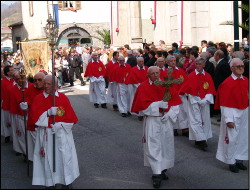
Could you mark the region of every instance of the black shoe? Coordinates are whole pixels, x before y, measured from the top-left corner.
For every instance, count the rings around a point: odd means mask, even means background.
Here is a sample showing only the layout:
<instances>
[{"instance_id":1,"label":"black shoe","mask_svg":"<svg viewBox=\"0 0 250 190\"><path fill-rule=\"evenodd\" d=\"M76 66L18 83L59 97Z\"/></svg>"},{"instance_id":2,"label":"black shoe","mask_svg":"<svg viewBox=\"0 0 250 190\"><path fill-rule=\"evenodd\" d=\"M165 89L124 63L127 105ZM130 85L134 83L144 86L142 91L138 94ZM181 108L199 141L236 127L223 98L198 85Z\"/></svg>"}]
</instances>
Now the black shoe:
<instances>
[{"instance_id":1,"label":"black shoe","mask_svg":"<svg viewBox=\"0 0 250 190\"><path fill-rule=\"evenodd\" d=\"M114 111L118 111L118 106L119 105L115 104L113 106Z\"/></svg>"},{"instance_id":2,"label":"black shoe","mask_svg":"<svg viewBox=\"0 0 250 190\"><path fill-rule=\"evenodd\" d=\"M67 87L71 87L75 85L73 84L72 84Z\"/></svg>"},{"instance_id":3,"label":"black shoe","mask_svg":"<svg viewBox=\"0 0 250 190\"><path fill-rule=\"evenodd\" d=\"M107 108L106 103L102 103L104 104L101 104L101 107L106 109Z\"/></svg>"},{"instance_id":4,"label":"black shoe","mask_svg":"<svg viewBox=\"0 0 250 190\"><path fill-rule=\"evenodd\" d=\"M62 185L62 189L73 189L72 184L68 184L70 185Z\"/></svg>"},{"instance_id":5,"label":"black shoe","mask_svg":"<svg viewBox=\"0 0 250 190\"><path fill-rule=\"evenodd\" d=\"M98 108L99 106L100 105L96 103L94 104L95 108Z\"/></svg>"},{"instance_id":6,"label":"black shoe","mask_svg":"<svg viewBox=\"0 0 250 190\"><path fill-rule=\"evenodd\" d=\"M127 117L127 114L125 113L120 114L123 116L121 117Z\"/></svg>"},{"instance_id":7,"label":"black shoe","mask_svg":"<svg viewBox=\"0 0 250 190\"><path fill-rule=\"evenodd\" d=\"M182 133L182 137L183 136L189 137L189 132L184 132L186 133Z\"/></svg>"},{"instance_id":8,"label":"black shoe","mask_svg":"<svg viewBox=\"0 0 250 190\"><path fill-rule=\"evenodd\" d=\"M143 120L143 116L138 116L138 120L141 121Z\"/></svg>"},{"instance_id":9,"label":"black shoe","mask_svg":"<svg viewBox=\"0 0 250 190\"><path fill-rule=\"evenodd\" d=\"M217 122L220 122L221 120L222 119L217 119Z\"/></svg>"},{"instance_id":10,"label":"black shoe","mask_svg":"<svg viewBox=\"0 0 250 190\"><path fill-rule=\"evenodd\" d=\"M154 188L160 188L161 182L161 178L162 180L161 174L157 175L153 175L152 177L153 185Z\"/></svg>"},{"instance_id":11,"label":"black shoe","mask_svg":"<svg viewBox=\"0 0 250 190\"><path fill-rule=\"evenodd\" d=\"M10 141L10 136L6 137L5 138L5 143L9 143Z\"/></svg>"},{"instance_id":12,"label":"black shoe","mask_svg":"<svg viewBox=\"0 0 250 190\"><path fill-rule=\"evenodd\" d=\"M239 168L237 168L235 164L229 164L229 168L231 172L238 173L239 173Z\"/></svg>"},{"instance_id":13,"label":"black shoe","mask_svg":"<svg viewBox=\"0 0 250 190\"><path fill-rule=\"evenodd\" d=\"M247 167L242 164L244 163L236 163L236 167L241 170L247 170Z\"/></svg>"},{"instance_id":14,"label":"black shoe","mask_svg":"<svg viewBox=\"0 0 250 190\"><path fill-rule=\"evenodd\" d=\"M168 180L168 176L166 175L167 169L166 169L162 171L161 174L161 178L164 180Z\"/></svg>"},{"instance_id":15,"label":"black shoe","mask_svg":"<svg viewBox=\"0 0 250 190\"><path fill-rule=\"evenodd\" d=\"M18 156L22 155L22 153L16 152L16 156Z\"/></svg>"},{"instance_id":16,"label":"black shoe","mask_svg":"<svg viewBox=\"0 0 250 190\"><path fill-rule=\"evenodd\" d=\"M201 141L195 141L195 145L197 145L201 150L205 151L208 149L206 149L208 146L205 140Z\"/></svg>"},{"instance_id":17,"label":"black shoe","mask_svg":"<svg viewBox=\"0 0 250 190\"><path fill-rule=\"evenodd\" d=\"M174 136L178 136L178 132L177 129L174 129Z\"/></svg>"},{"instance_id":18,"label":"black shoe","mask_svg":"<svg viewBox=\"0 0 250 190\"><path fill-rule=\"evenodd\" d=\"M81 86L85 86L86 84L87 83L83 82L82 81Z\"/></svg>"},{"instance_id":19,"label":"black shoe","mask_svg":"<svg viewBox=\"0 0 250 190\"><path fill-rule=\"evenodd\" d=\"M126 113L128 114L126 115L131 116L131 113L129 112Z\"/></svg>"}]
</instances>

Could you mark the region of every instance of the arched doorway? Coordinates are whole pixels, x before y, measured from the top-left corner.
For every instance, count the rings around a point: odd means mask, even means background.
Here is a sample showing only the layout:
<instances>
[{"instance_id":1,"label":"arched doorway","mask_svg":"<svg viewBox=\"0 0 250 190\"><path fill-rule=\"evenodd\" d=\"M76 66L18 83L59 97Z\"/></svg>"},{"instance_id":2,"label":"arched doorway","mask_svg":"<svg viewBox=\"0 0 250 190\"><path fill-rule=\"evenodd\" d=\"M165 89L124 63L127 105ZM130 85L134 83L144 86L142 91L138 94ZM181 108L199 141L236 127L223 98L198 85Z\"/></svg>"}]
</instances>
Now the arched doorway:
<instances>
[{"instance_id":1,"label":"arched doorway","mask_svg":"<svg viewBox=\"0 0 250 190\"><path fill-rule=\"evenodd\" d=\"M92 40L89 33L85 30L79 27L70 27L66 29L59 35L59 37L57 42L57 46L64 47L75 47L77 42L80 42L81 46L84 46L86 43L89 47L92 46Z\"/></svg>"}]
</instances>

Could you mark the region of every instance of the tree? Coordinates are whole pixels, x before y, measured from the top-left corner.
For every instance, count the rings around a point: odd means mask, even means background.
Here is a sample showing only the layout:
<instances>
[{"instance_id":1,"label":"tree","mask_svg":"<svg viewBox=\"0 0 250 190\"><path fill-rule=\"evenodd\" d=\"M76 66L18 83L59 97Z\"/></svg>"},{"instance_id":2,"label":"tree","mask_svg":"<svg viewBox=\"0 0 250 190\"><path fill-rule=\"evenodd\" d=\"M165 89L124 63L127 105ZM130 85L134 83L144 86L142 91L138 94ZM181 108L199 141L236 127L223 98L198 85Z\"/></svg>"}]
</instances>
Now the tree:
<instances>
[{"instance_id":1,"label":"tree","mask_svg":"<svg viewBox=\"0 0 250 190\"><path fill-rule=\"evenodd\" d=\"M239 27L240 27L244 30L249 31L249 18L247 18L245 22L240 24L239 23ZM249 5L243 4L242 4L238 6L240 8L244 11L249 14ZM221 23L219 24L221 25L233 25L233 21L225 21Z\"/></svg>"},{"instance_id":2,"label":"tree","mask_svg":"<svg viewBox=\"0 0 250 190\"><path fill-rule=\"evenodd\" d=\"M102 37L92 36L90 37L93 37L101 41L106 45L110 45L111 43L110 30L103 29L102 31L98 30L95 32L101 36Z\"/></svg>"}]
</instances>

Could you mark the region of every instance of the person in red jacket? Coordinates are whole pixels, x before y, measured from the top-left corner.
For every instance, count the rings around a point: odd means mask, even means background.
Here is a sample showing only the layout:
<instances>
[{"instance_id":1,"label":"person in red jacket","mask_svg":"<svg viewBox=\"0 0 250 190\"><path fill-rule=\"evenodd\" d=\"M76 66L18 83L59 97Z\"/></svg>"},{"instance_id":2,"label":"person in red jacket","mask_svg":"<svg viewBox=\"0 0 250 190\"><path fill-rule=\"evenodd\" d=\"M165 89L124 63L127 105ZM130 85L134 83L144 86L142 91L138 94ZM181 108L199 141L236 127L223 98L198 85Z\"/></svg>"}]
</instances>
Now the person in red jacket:
<instances>
[{"instance_id":1,"label":"person in red jacket","mask_svg":"<svg viewBox=\"0 0 250 190\"><path fill-rule=\"evenodd\" d=\"M144 66L144 58L142 57L138 57L137 60L137 66L133 67L130 72L125 82L128 86L128 96L129 114L131 111L131 109L135 93L138 87L141 83L147 79L147 73L148 67L146 66ZM143 119L142 118L142 116L138 115L139 120Z\"/></svg>"},{"instance_id":2,"label":"person in red jacket","mask_svg":"<svg viewBox=\"0 0 250 190\"><path fill-rule=\"evenodd\" d=\"M188 75L188 79L181 87L179 94L182 95L186 94L188 97L188 120L190 125L189 132L189 140L195 140L195 144L200 148L205 151L207 147L207 139L211 138L212 136L210 110L209 104L213 104L214 102L213 95L217 94L216 93L214 85L212 78L208 73L204 71L205 63L204 59L199 57L195 61L196 68L193 72Z\"/></svg>"},{"instance_id":3,"label":"person in red jacket","mask_svg":"<svg viewBox=\"0 0 250 190\"><path fill-rule=\"evenodd\" d=\"M35 125L31 123L31 119L29 116L31 113L31 108L34 100L36 96L44 91L44 84L45 74L41 72L39 72L34 75L34 85L31 85L27 94L26 95L26 99L24 102L20 103L20 107L23 111L27 111L28 115L27 124L27 132L28 150L28 159L32 161L33 161L33 157L35 144L36 136L36 127Z\"/></svg>"},{"instance_id":4,"label":"person in red jacket","mask_svg":"<svg viewBox=\"0 0 250 190\"><path fill-rule=\"evenodd\" d=\"M90 79L89 94L90 102L93 102L95 107L98 108L99 106L100 103L101 105L101 107L106 109L107 108L106 104L107 100L106 99L105 82L104 78L106 71L106 69L103 63L99 60L98 59L98 54L95 52L91 53L92 59L88 64L85 72L84 77L89 77Z\"/></svg>"},{"instance_id":5,"label":"person in red jacket","mask_svg":"<svg viewBox=\"0 0 250 190\"><path fill-rule=\"evenodd\" d=\"M242 61L238 58L234 58L230 63L230 67L232 72L231 76L225 79L220 85L217 92L215 104L215 109L221 109L221 117L220 132L218 146L216 156L217 159L227 164L229 164L229 168L231 172L237 173L241 170L247 170L247 167L243 165L243 160L248 160L248 127L249 129L248 120L249 98L249 82L248 78L242 75L244 72L244 65Z\"/></svg>"},{"instance_id":6,"label":"person in red jacket","mask_svg":"<svg viewBox=\"0 0 250 190\"><path fill-rule=\"evenodd\" d=\"M119 56L118 60L119 66L118 66L114 69L112 75L111 73L110 81L115 81L117 84L117 89L116 94L119 112L121 113L122 117L127 117L128 115L129 110L128 99L128 86L129 85L125 84L126 79L128 76L131 70L131 66L129 64L125 63L125 59L124 56Z\"/></svg>"},{"instance_id":7,"label":"person in red jacket","mask_svg":"<svg viewBox=\"0 0 250 190\"><path fill-rule=\"evenodd\" d=\"M13 77L13 72L14 70L12 66L7 66L3 69L5 77L1 80L1 136L4 136L5 138L5 143L9 143L12 136L12 129L10 123L10 116L7 98L8 98L9 94L7 92L8 87L13 86L14 81L12 77Z\"/></svg>"},{"instance_id":8,"label":"person in red jacket","mask_svg":"<svg viewBox=\"0 0 250 190\"><path fill-rule=\"evenodd\" d=\"M65 94L58 92L57 78L55 78L55 106L52 105L53 92L52 81L52 75L47 75L45 78L43 93L38 94L35 98L32 105L30 114L31 124L37 126L37 135L35 144L33 164L33 172L32 185L53 186L57 184L62 184L63 186L68 186L80 175L78 162L72 130L73 125L78 122L78 118L73 109L68 98ZM53 133L55 136L55 173L53 170ZM55 122L53 125L53 115L55 118Z\"/></svg>"},{"instance_id":9,"label":"person in red jacket","mask_svg":"<svg viewBox=\"0 0 250 190\"><path fill-rule=\"evenodd\" d=\"M119 53L118 51L114 51L113 54L113 59L108 62L106 66L106 72L104 77L108 85L107 103L112 103L113 105L113 109L116 111L118 111L118 107L117 103L116 94L117 83L114 81L110 81L110 77L113 72L114 68L119 65L118 61Z\"/></svg>"}]
</instances>

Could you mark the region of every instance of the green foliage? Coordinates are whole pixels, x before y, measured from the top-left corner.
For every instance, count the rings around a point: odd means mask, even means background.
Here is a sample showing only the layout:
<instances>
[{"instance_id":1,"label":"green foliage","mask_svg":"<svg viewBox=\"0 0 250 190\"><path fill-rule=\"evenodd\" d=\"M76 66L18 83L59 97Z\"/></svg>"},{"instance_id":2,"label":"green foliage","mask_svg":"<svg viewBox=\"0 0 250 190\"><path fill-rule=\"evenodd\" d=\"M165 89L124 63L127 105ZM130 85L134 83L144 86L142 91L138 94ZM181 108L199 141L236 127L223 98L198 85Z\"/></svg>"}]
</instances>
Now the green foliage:
<instances>
[{"instance_id":1,"label":"green foliage","mask_svg":"<svg viewBox=\"0 0 250 190\"><path fill-rule=\"evenodd\" d=\"M101 41L106 45L110 45L111 43L110 30L103 29L102 31L98 30L97 29L96 33L101 36L100 37L94 36L90 36L93 37Z\"/></svg>"},{"instance_id":2,"label":"green foliage","mask_svg":"<svg viewBox=\"0 0 250 190\"><path fill-rule=\"evenodd\" d=\"M240 23L239 26L241 28L244 30L249 31L249 19L248 17L245 23ZM244 11L249 14L249 5L243 4L242 4L238 6L240 8ZM233 25L233 21L225 21L221 23L219 24L221 25Z\"/></svg>"}]
</instances>

